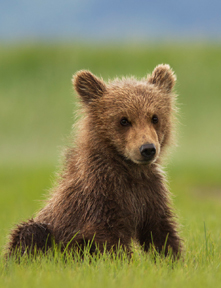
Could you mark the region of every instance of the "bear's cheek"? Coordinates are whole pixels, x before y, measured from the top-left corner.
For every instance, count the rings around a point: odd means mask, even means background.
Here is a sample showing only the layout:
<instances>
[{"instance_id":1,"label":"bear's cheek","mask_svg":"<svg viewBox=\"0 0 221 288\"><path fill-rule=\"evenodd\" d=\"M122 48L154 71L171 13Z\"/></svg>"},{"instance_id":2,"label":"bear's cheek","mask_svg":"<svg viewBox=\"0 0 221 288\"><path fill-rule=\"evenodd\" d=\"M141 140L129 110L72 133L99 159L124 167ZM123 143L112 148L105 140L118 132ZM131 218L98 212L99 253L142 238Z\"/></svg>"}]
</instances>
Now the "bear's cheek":
<instances>
[{"instance_id":1,"label":"bear's cheek","mask_svg":"<svg viewBox=\"0 0 221 288\"><path fill-rule=\"evenodd\" d=\"M165 133L164 135L163 131L158 131L157 136L158 134L158 139L161 146L164 141L165 139Z\"/></svg>"},{"instance_id":2,"label":"bear's cheek","mask_svg":"<svg viewBox=\"0 0 221 288\"><path fill-rule=\"evenodd\" d=\"M111 120L109 121L105 121L101 122L96 125L96 134L99 139L99 141L103 141L103 145L107 145L111 150L114 146L114 148L120 155L124 155L125 148L127 139L127 129L124 129L112 121Z\"/></svg>"},{"instance_id":3,"label":"bear's cheek","mask_svg":"<svg viewBox=\"0 0 221 288\"><path fill-rule=\"evenodd\" d=\"M160 125L159 126L156 130L157 136L158 136L158 140L160 144L160 146L164 146L164 144L167 140L167 139L169 136L171 129L170 125L169 125L168 121L164 120L162 124Z\"/></svg>"}]
</instances>

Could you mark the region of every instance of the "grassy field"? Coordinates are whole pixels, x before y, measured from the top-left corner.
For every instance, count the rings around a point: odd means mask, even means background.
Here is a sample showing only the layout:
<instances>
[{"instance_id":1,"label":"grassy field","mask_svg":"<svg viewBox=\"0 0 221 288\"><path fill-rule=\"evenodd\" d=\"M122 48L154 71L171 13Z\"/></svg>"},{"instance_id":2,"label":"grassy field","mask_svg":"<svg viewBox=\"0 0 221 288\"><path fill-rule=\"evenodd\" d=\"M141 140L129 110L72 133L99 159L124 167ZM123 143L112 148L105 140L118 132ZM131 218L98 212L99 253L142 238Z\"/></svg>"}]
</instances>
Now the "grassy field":
<instances>
[{"instance_id":1,"label":"grassy field","mask_svg":"<svg viewBox=\"0 0 221 288\"><path fill-rule=\"evenodd\" d=\"M12 261L6 264L0 258L0 287L78 287L221 287L221 136L221 83L220 78L221 56L221 46L201 44L193 45L115 46L69 45L31 45L0 47L0 226L0 245L2 249L6 242L6 236L15 223L31 217L40 207L54 181L55 173L59 166L62 147L68 142L67 138L70 133L74 118L74 112L77 107L71 83L72 76L77 70L88 69L107 80L117 76L133 75L143 77L159 63L169 63L176 73L178 79L176 90L179 95L178 101L180 109L178 131L178 147L170 154L166 168L171 190L174 195L174 202L181 226L181 234L184 240L185 249L184 260L174 264L168 259L159 258L155 263L150 255L143 255L140 251L136 251L133 259L129 264L127 260L112 260L107 257L102 257L96 261L87 259L83 262L64 261L58 257L57 259L44 258L17 264Z\"/></svg>"}]
</instances>

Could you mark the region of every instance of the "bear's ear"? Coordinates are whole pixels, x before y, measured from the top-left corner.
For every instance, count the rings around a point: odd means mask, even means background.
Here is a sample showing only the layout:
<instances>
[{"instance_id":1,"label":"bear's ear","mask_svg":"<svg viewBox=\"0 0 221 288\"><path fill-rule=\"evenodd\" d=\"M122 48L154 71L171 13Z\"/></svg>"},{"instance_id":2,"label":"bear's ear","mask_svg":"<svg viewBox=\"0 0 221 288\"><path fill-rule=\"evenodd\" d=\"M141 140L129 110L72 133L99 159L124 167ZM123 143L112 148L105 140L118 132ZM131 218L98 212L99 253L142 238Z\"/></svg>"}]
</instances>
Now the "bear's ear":
<instances>
[{"instance_id":1,"label":"bear's ear","mask_svg":"<svg viewBox=\"0 0 221 288\"><path fill-rule=\"evenodd\" d=\"M74 75L73 80L73 84L77 92L81 97L84 103L87 104L99 97L101 97L106 90L106 87L104 82L100 79L95 76L89 71L85 70L81 70Z\"/></svg>"},{"instance_id":2,"label":"bear's ear","mask_svg":"<svg viewBox=\"0 0 221 288\"><path fill-rule=\"evenodd\" d=\"M176 77L173 71L170 67L169 65L165 64L166 65L161 64L156 67L148 79L148 82L155 85L159 88L163 90L168 93L171 92L171 91L174 86L176 81Z\"/></svg>"}]
</instances>

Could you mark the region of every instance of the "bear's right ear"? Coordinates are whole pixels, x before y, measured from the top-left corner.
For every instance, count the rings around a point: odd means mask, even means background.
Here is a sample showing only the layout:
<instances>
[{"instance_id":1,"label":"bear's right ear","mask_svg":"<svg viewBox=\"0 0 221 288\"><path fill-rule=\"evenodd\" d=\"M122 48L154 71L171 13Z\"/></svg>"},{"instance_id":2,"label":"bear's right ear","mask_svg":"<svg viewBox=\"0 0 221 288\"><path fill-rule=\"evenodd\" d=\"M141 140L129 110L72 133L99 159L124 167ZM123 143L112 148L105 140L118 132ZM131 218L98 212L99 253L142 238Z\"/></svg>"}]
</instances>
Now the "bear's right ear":
<instances>
[{"instance_id":1,"label":"bear's right ear","mask_svg":"<svg viewBox=\"0 0 221 288\"><path fill-rule=\"evenodd\" d=\"M156 67L152 73L152 75L148 78L148 82L155 85L159 88L168 93L170 93L174 86L176 81L176 77L173 71L168 64L162 65L164 64L161 64Z\"/></svg>"},{"instance_id":2,"label":"bear's right ear","mask_svg":"<svg viewBox=\"0 0 221 288\"><path fill-rule=\"evenodd\" d=\"M95 76L89 71L85 70L81 70L74 75L73 80L73 84L77 92L81 97L84 103L87 104L99 97L101 97L106 90L106 86L104 82L100 79Z\"/></svg>"}]
</instances>

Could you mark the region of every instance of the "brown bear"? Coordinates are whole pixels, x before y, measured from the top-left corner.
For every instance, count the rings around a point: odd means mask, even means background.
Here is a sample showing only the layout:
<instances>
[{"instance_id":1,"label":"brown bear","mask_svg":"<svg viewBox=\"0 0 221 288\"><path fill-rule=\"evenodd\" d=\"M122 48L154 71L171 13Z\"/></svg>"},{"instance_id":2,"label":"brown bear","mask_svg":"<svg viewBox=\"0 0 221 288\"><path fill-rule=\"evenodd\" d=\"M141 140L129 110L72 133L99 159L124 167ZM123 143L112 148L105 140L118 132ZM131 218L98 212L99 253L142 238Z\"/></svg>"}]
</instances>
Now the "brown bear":
<instances>
[{"instance_id":1,"label":"brown bear","mask_svg":"<svg viewBox=\"0 0 221 288\"><path fill-rule=\"evenodd\" d=\"M169 65L159 65L144 79L138 80L133 77L114 80L106 83L88 71L80 71L73 77L73 83L82 103L84 116L78 123L78 133L73 147L68 149L65 160L63 171L59 179L58 184L46 205L34 218L17 226L11 233L7 252L9 256L17 249L21 249L21 253L33 253L34 249L45 251L52 246L52 239L62 247L83 247L89 243L92 254L97 248L103 253L104 247L109 251L114 251L120 245L129 252L131 248L131 241L136 240L146 252L153 245L157 251L162 252L166 255L170 249L174 257L180 255L182 247L170 201L170 194L165 184L165 178L160 165L161 156L165 148L171 142L175 119L175 100L176 96L172 91L176 78Z\"/></svg>"}]
</instances>

